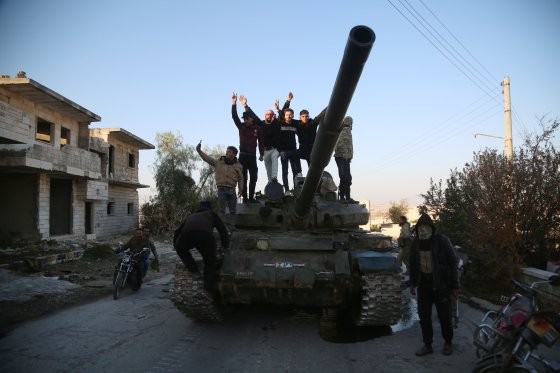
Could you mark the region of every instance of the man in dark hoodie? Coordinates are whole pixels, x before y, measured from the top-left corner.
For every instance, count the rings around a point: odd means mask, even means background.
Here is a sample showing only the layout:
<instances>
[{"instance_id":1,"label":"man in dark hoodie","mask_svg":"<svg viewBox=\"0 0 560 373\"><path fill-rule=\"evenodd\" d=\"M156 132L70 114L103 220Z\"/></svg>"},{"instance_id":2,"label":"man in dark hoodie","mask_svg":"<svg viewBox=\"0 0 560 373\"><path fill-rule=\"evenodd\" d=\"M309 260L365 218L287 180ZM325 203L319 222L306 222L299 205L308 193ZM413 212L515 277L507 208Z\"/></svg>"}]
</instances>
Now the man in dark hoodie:
<instances>
[{"instance_id":1,"label":"man in dark hoodie","mask_svg":"<svg viewBox=\"0 0 560 373\"><path fill-rule=\"evenodd\" d=\"M216 270L216 243L213 233L214 227L218 230L223 248L228 250L229 246L229 236L226 228L223 222L218 215L213 212L209 201L202 201L198 210L188 216L174 233L174 247L178 255L190 273L198 273L198 269L190 251L191 249L196 248L200 253L203 259L204 265L204 288L210 292L214 291L217 277Z\"/></svg>"},{"instance_id":2,"label":"man in dark hoodie","mask_svg":"<svg viewBox=\"0 0 560 373\"><path fill-rule=\"evenodd\" d=\"M444 339L443 354L448 355L452 354L452 340L453 336L452 317L452 302L451 295L458 296L459 290L459 285L457 267L457 259L454 248L449 239L445 236L437 233L433 221L426 213L422 213L414 229L416 234L410 249L410 293L417 296L418 310L424 345L416 353L417 357L433 353L432 342L433 342L432 307L435 304Z\"/></svg>"}]
</instances>

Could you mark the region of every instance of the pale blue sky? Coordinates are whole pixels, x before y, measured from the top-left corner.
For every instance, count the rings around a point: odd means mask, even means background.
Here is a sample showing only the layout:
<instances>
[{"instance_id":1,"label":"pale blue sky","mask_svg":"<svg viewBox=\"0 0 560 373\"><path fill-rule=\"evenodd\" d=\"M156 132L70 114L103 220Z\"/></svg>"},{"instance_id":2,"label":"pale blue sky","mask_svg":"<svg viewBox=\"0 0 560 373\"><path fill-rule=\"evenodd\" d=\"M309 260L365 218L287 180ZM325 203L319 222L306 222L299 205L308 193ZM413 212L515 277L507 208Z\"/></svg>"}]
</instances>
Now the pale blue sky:
<instances>
[{"instance_id":1,"label":"pale blue sky","mask_svg":"<svg viewBox=\"0 0 560 373\"><path fill-rule=\"evenodd\" d=\"M103 117L91 127L121 127L154 144L156 132L178 131L186 143L194 145L201 139L206 146L238 144L238 135L230 116L231 91L247 96L250 105L259 116L278 98L283 103L289 90L294 92L292 106L296 112L306 107L315 116L328 102L350 29L361 23L374 29L377 38L348 112L354 119L353 197L379 204L405 199L413 206L420 202L419 194L427 192L430 178L446 180L451 170L472 160L472 153L487 147L503 150L503 140L487 137L473 137L474 133L504 136L503 98L500 83L506 74L511 78L514 147L520 145L523 134L536 128L537 118L558 119L560 110L560 0L477 0L461 1L427 0L242 1L48 0L0 0L0 73L14 76L19 69L27 72L27 76ZM153 185L151 174L155 151L141 152L140 182ZM267 173L260 162L258 190L263 188ZM337 175L334 160L327 169Z\"/></svg>"}]
</instances>

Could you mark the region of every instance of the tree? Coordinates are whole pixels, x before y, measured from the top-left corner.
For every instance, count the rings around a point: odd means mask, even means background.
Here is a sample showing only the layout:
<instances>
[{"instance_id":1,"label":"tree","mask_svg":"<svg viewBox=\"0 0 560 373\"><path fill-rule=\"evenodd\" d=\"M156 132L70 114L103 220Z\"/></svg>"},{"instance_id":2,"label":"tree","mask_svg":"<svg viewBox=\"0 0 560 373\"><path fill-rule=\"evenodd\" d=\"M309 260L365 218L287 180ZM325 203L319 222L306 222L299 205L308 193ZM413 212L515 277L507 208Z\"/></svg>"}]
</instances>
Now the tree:
<instances>
[{"instance_id":1,"label":"tree","mask_svg":"<svg viewBox=\"0 0 560 373\"><path fill-rule=\"evenodd\" d=\"M214 186L214 168L203 162L197 154L194 146L183 144L182 136L170 132L156 133L157 157L153 166L157 195L150 197L150 201L141 206L141 223L150 227L155 234L171 233L188 213L196 210L201 200L216 200L217 198ZM212 156L217 157L224 152L217 147L211 150L205 150ZM199 181L195 182L193 175L198 172Z\"/></svg>"},{"instance_id":2,"label":"tree","mask_svg":"<svg viewBox=\"0 0 560 373\"><path fill-rule=\"evenodd\" d=\"M402 200L398 203L392 201L391 206L387 212L386 216L385 217L390 221L393 223L398 223L400 219L399 220L400 216L406 216L406 215L408 211L408 205L406 201L407 200Z\"/></svg>"},{"instance_id":3,"label":"tree","mask_svg":"<svg viewBox=\"0 0 560 373\"><path fill-rule=\"evenodd\" d=\"M424 207L435 219L439 231L449 236L454 243L468 248L472 255L485 259L480 262L482 279L487 283L504 284L520 264L543 268L547 258L557 256L560 220L560 156L551 141L560 123L556 121L545 123L541 120L542 133L527 137L520 148L516 150L513 159L509 160L495 150L487 149L475 154L472 162L466 164L461 171L453 170L444 189L441 180L438 184L430 180L430 188L424 196Z\"/></svg>"}]
</instances>

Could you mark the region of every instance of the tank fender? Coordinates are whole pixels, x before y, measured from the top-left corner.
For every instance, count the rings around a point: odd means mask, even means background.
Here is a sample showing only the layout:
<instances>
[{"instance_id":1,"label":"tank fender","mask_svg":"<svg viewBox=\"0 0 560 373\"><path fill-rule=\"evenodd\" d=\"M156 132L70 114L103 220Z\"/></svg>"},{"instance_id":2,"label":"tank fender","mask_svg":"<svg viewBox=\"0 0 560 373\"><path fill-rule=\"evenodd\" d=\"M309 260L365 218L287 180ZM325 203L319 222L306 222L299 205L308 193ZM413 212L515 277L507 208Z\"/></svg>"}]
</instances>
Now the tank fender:
<instances>
[{"instance_id":1,"label":"tank fender","mask_svg":"<svg viewBox=\"0 0 560 373\"><path fill-rule=\"evenodd\" d=\"M402 270L398 265L396 259L392 254L387 252L367 251L361 251L359 252L349 252L350 259L354 266L358 268L361 274L373 273L383 271L397 272Z\"/></svg>"}]
</instances>

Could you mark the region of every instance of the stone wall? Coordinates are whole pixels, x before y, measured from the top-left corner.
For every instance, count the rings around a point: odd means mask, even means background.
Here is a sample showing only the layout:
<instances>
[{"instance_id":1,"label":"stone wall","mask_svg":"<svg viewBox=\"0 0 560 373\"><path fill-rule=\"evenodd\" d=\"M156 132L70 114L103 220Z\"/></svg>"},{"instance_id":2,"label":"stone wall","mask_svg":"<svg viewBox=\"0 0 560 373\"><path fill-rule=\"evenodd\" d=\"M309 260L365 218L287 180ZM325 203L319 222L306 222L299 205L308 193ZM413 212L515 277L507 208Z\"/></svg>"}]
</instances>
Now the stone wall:
<instances>
[{"instance_id":1,"label":"stone wall","mask_svg":"<svg viewBox=\"0 0 560 373\"><path fill-rule=\"evenodd\" d=\"M109 197L108 201L95 201L94 208L95 231L98 238L107 237L115 235L131 233L132 229L138 226L138 193L136 189L112 185L109 185ZM113 214L107 214L107 203L113 203ZM132 210L130 215L128 211L128 204L132 203Z\"/></svg>"},{"instance_id":2,"label":"stone wall","mask_svg":"<svg viewBox=\"0 0 560 373\"><path fill-rule=\"evenodd\" d=\"M554 310L560 310L560 286L552 286L549 284L538 284L535 288L538 289L538 301L543 307L543 309ZM551 276L556 275L556 273L528 267L529 268L522 268L521 275L516 279L526 284L530 285L534 282L539 281L547 281Z\"/></svg>"}]
</instances>

